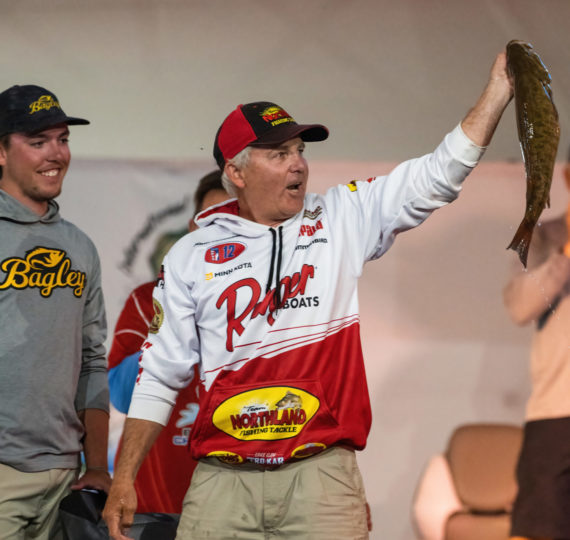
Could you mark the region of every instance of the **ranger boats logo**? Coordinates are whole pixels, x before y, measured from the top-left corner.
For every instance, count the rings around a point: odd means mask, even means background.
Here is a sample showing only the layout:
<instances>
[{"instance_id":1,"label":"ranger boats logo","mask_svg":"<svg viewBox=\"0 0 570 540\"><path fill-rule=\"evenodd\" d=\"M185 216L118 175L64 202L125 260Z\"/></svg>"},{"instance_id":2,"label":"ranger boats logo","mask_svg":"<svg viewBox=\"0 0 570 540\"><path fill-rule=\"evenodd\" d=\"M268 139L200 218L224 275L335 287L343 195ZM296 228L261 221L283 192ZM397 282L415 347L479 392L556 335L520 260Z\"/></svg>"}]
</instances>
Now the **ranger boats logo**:
<instances>
[{"instance_id":1,"label":"ranger boats logo","mask_svg":"<svg viewBox=\"0 0 570 540\"><path fill-rule=\"evenodd\" d=\"M273 314L276 308L274 297L275 289L269 290L262 299L262 287L254 278L245 278L232 284L222 292L216 303L216 308L220 310L225 302L227 306L227 330L226 349L230 352L234 350L233 343L234 332L241 336L245 329L243 322L249 317L254 318L261 315L267 315L267 321L272 326L275 321ZM299 295L304 295L309 278L313 278L315 271L314 266L305 264L300 271L281 279L279 284L282 304ZM242 313L236 313L237 300L238 294L247 294L250 299Z\"/></svg>"},{"instance_id":2,"label":"ranger boats logo","mask_svg":"<svg viewBox=\"0 0 570 540\"><path fill-rule=\"evenodd\" d=\"M221 403L214 412L212 419L215 426L222 431L239 440L272 440L292 438L298 435L320 407L320 400L315 396L298 388L282 386L253 389L234 396Z\"/></svg>"}]
</instances>

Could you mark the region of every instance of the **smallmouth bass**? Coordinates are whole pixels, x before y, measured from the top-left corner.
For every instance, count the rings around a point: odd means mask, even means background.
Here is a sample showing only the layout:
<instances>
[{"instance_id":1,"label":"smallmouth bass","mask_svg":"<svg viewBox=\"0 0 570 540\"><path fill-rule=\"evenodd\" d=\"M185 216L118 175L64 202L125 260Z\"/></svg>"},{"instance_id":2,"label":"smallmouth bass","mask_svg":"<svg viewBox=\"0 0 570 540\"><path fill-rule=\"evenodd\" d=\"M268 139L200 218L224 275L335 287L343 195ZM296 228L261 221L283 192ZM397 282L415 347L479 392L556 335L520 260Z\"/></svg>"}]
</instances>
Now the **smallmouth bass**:
<instances>
[{"instance_id":1,"label":"smallmouth bass","mask_svg":"<svg viewBox=\"0 0 570 540\"><path fill-rule=\"evenodd\" d=\"M554 165L557 152L560 133L557 111L553 101L550 74L531 44L522 41L512 40L507 45L507 67L509 75L514 84L514 94L518 135L525 166L527 185L525 215L507 249L516 250L522 263L526 268L528 252L534 228L544 208L550 205L550 190Z\"/></svg>"}]
</instances>

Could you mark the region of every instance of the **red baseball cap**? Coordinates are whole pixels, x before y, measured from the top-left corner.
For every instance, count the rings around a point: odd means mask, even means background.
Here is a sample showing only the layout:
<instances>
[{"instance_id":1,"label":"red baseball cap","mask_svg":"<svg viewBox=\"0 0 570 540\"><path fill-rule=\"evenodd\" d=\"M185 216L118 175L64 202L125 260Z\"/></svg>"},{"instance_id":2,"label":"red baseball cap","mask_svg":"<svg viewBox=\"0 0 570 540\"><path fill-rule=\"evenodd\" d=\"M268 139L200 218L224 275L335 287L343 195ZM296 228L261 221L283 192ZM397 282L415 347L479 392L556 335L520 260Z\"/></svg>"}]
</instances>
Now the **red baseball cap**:
<instances>
[{"instance_id":1,"label":"red baseball cap","mask_svg":"<svg viewBox=\"0 0 570 540\"><path fill-rule=\"evenodd\" d=\"M271 102L262 101L240 105L228 115L218 130L215 140L213 152L214 157L222 170L227 160L231 159L248 146L261 147L269 147L281 144L293 138L298 137L307 142L321 141L327 139L329 132L325 126L318 124L299 124L281 107Z\"/></svg>"}]
</instances>

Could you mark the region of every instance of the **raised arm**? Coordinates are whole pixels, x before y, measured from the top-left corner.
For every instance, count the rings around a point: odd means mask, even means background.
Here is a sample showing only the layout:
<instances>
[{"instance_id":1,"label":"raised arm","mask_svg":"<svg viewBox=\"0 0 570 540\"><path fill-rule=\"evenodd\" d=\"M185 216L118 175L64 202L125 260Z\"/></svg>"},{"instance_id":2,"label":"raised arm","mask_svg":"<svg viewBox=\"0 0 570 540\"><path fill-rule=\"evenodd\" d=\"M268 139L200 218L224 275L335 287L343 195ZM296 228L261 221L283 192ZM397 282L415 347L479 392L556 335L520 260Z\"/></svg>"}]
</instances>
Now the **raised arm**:
<instances>
[{"instance_id":1,"label":"raised arm","mask_svg":"<svg viewBox=\"0 0 570 540\"><path fill-rule=\"evenodd\" d=\"M468 112L461 125L464 132L475 144L483 147L489 144L503 112L513 96L514 92L512 83L508 77L505 52L501 52L497 56L491 70L488 82L483 92L474 107Z\"/></svg>"}]
</instances>

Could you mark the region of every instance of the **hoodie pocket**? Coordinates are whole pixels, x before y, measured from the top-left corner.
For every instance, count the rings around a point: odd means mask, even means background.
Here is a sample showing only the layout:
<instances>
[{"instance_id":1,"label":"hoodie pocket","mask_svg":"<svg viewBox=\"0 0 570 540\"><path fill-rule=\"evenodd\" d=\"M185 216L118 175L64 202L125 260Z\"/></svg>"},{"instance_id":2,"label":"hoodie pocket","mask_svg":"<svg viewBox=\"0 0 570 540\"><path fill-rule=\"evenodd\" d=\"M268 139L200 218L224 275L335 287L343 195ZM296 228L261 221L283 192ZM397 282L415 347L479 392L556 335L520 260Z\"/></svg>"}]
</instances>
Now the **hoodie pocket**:
<instances>
[{"instance_id":1,"label":"hoodie pocket","mask_svg":"<svg viewBox=\"0 0 570 540\"><path fill-rule=\"evenodd\" d=\"M324 434L338 429L338 423L332 414L319 380L282 380L267 383L262 386L243 385L228 387L213 387L199 423L198 430L193 437L197 444L212 438L225 439L224 434L232 438L235 442L264 441L275 441L300 437L304 439L308 432L315 434Z\"/></svg>"}]
</instances>

